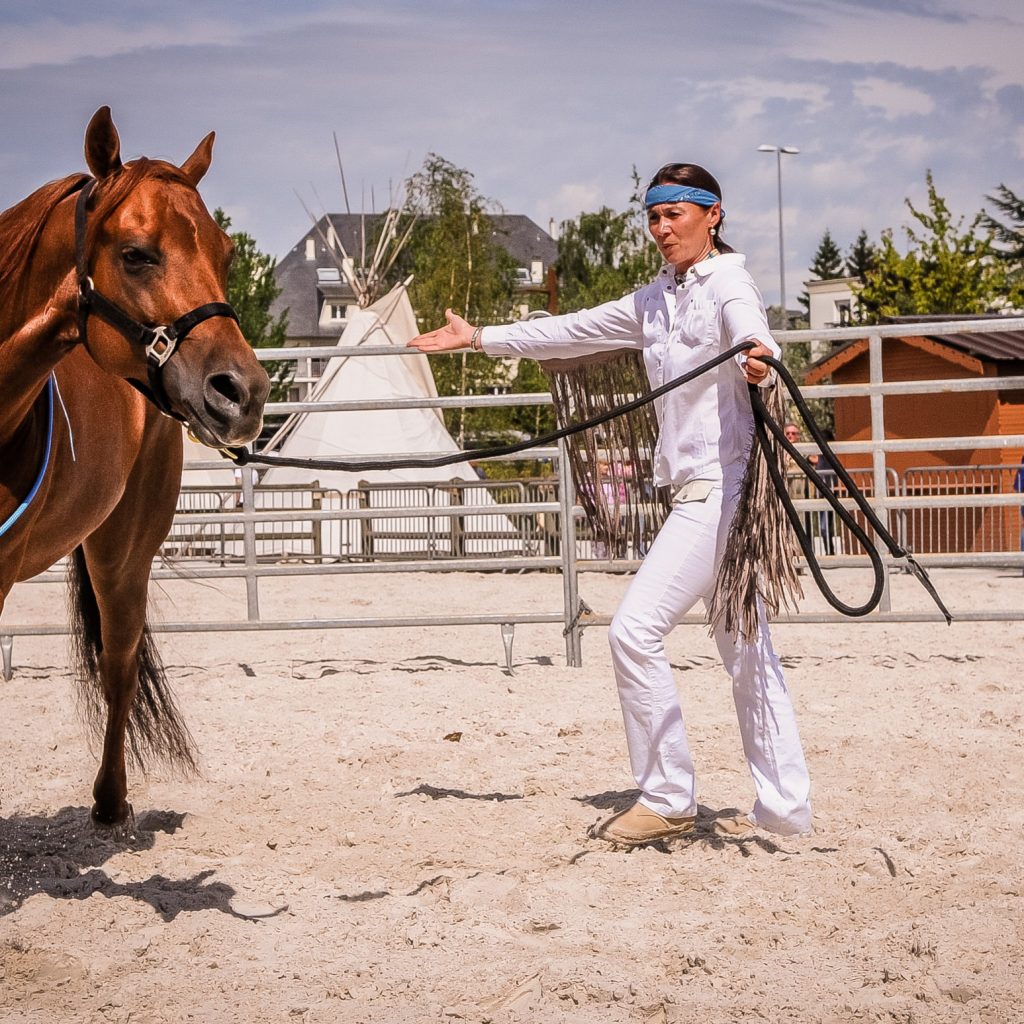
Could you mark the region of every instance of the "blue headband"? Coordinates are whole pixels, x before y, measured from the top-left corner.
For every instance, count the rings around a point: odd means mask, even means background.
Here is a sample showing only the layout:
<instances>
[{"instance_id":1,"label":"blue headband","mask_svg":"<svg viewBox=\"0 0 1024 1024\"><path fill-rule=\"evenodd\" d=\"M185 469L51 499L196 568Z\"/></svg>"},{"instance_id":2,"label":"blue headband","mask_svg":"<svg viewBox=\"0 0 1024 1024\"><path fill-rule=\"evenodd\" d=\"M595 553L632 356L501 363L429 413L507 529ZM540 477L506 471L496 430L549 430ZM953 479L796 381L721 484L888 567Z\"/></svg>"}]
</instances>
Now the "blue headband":
<instances>
[{"instance_id":1,"label":"blue headband","mask_svg":"<svg viewBox=\"0 0 1024 1024\"><path fill-rule=\"evenodd\" d=\"M646 208L665 203L680 202L689 202L706 208L722 201L719 197L708 191L700 188L671 184L660 184L652 187L646 192L645 199ZM725 214L723 209L720 214L724 218Z\"/></svg>"}]
</instances>

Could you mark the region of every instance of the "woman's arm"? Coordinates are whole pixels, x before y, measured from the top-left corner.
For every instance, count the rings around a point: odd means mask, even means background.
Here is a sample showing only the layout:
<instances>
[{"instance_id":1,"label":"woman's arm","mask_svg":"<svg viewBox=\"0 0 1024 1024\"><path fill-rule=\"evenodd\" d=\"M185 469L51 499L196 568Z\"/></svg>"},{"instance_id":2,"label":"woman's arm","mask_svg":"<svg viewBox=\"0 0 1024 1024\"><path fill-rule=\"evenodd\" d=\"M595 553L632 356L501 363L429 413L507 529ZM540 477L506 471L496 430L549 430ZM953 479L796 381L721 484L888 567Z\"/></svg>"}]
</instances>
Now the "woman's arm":
<instances>
[{"instance_id":1,"label":"woman's arm","mask_svg":"<svg viewBox=\"0 0 1024 1024\"><path fill-rule=\"evenodd\" d=\"M756 342L755 347L737 356L736 360L749 384L767 385L773 382L774 374L768 365L760 360L757 356L771 356L779 359L782 351L771 335L762 298L749 275L744 272L730 281L721 298L723 322L729 346L748 341Z\"/></svg>"},{"instance_id":2,"label":"woman's arm","mask_svg":"<svg viewBox=\"0 0 1024 1024\"><path fill-rule=\"evenodd\" d=\"M643 339L640 303L635 293L618 300L575 313L534 319L501 326L475 328L452 310L446 310L447 325L412 339L409 345L422 351L432 353L458 350L475 347L492 356L519 356L537 359L554 358L572 358L607 349L643 348Z\"/></svg>"}]
</instances>

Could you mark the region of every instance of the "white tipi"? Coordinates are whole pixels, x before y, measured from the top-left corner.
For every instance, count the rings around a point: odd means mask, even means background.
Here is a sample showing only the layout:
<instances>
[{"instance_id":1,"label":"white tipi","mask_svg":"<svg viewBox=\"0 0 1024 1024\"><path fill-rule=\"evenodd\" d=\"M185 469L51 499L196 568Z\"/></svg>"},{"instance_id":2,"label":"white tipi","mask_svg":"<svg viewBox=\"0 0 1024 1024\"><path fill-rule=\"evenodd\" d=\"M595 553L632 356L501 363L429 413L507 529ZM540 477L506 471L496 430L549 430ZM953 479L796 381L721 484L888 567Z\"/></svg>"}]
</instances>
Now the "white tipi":
<instances>
[{"instance_id":1,"label":"white tipi","mask_svg":"<svg viewBox=\"0 0 1024 1024\"><path fill-rule=\"evenodd\" d=\"M402 349L418 333L406 286L398 285L377 301L362 309L350 308L346 326L338 342L338 356L332 358L306 400L312 403L351 400L419 399L438 396L427 358L421 354L357 357L346 354L355 348L392 346ZM445 426L438 408L417 408L331 412L306 412L293 415L271 439L263 451L295 458L343 459L422 453L443 454L459 450ZM334 470L314 474L321 485L345 492L365 481L371 483L479 479L466 462L439 469L421 468L349 472ZM273 466L264 476L264 483L308 483L312 477L309 470Z\"/></svg>"},{"instance_id":2,"label":"white tipi","mask_svg":"<svg viewBox=\"0 0 1024 1024\"><path fill-rule=\"evenodd\" d=\"M402 505L449 506L455 493L459 502L468 505L495 505L495 513L466 516L458 521L454 532L451 517L426 516L411 520L377 518L345 533L340 554L372 554L363 549L372 533L389 536L385 547L375 543L374 554L397 554L427 548L441 554L522 551L521 534L507 517L499 513L491 495L467 462L440 468L405 468L351 471L270 467L263 476L260 484L317 486L340 494L343 507L394 507ZM420 354L353 357L350 351L361 346L406 348L407 342L418 333L406 286L399 285L365 308L350 308L348 322L338 343L338 356L332 358L308 397L309 403L360 400L420 399L438 396L427 358ZM446 429L439 409L421 408L319 412L313 411L294 414L269 441L263 452L295 458L338 459L424 454L435 455L458 452L459 447ZM452 490L445 489L445 483L462 483Z\"/></svg>"}]
</instances>

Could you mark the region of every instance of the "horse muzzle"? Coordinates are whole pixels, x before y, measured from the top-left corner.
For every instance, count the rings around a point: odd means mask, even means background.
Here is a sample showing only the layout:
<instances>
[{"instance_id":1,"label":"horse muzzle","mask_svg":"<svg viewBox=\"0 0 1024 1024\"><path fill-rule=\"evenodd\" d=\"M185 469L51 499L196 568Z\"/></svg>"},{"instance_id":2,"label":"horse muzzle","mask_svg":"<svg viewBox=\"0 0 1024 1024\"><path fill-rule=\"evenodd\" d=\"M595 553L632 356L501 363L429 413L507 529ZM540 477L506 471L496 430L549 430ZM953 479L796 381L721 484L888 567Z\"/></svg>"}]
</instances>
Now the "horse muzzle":
<instances>
[{"instance_id":1,"label":"horse muzzle","mask_svg":"<svg viewBox=\"0 0 1024 1024\"><path fill-rule=\"evenodd\" d=\"M173 402L184 412L190 430L203 443L215 447L241 445L255 439L261 431L263 420L263 408L270 390L270 380L262 368L257 364L250 368L219 368L205 375L199 387L174 388L173 371L167 374L167 384L170 395L179 390L178 400Z\"/></svg>"},{"instance_id":2,"label":"horse muzzle","mask_svg":"<svg viewBox=\"0 0 1024 1024\"><path fill-rule=\"evenodd\" d=\"M263 408L270 391L270 380L261 366L248 373L233 369L224 370L209 374L203 382L203 418L206 426L215 430L221 443L240 444L253 440L261 431L263 419Z\"/></svg>"}]
</instances>

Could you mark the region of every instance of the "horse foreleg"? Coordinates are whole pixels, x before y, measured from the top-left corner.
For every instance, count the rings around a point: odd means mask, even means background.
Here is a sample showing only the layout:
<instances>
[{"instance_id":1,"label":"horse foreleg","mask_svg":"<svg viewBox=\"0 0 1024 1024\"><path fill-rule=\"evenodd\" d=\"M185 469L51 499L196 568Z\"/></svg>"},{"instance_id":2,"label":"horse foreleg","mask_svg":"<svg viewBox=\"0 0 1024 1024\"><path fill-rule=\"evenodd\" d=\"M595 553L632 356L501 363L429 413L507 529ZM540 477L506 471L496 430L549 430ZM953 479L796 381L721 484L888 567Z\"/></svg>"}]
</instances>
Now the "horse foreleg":
<instances>
[{"instance_id":1,"label":"horse foreleg","mask_svg":"<svg viewBox=\"0 0 1024 1024\"><path fill-rule=\"evenodd\" d=\"M78 569L78 635L87 639L79 644L87 701L96 719L104 721L102 758L94 786L93 819L108 825L123 822L129 814L126 759L143 770L150 756L193 772L196 766L192 740L173 699L157 652L145 624L151 563L172 523L181 465L181 433L179 425L147 409L147 423L140 449L119 503L76 553L72 565Z\"/></svg>"},{"instance_id":2,"label":"horse foreleg","mask_svg":"<svg viewBox=\"0 0 1024 1024\"><path fill-rule=\"evenodd\" d=\"M132 709L139 693L139 663L144 637L148 579L148 564L144 573L130 572L122 576L110 571L94 553L93 545L85 546L85 562L99 620L99 643L96 648L95 671L105 711L101 762L93 787L92 820L105 826L122 824L132 812L127 799L126 745Z\"/></svg>"},{"instance_id":3,"label":"horse foreleg","mask_svg":"<svg viewBox=\"0 0 1024 1024\"><path fill-rule=\"evenodd\" d=\"M92 702L97 715L105 714L102 757L93 791L95 802L92 813L94 820L105 825L122 823L132 812L127 800L127 759L144 769L147 757L153 756L191 772L196 770L192 741L168 687L161 663L146 626L146 607L150 559L104 559L99 552L95 534L86 542L84 560L95 601L91 616L98 624L99 642L94 645L90 675L97 684L103 705ZM87 651L82 659L87 671L91 665ZM89 630L89 608L86 600L86 634Z\"/></svg>"}]
</instances>

